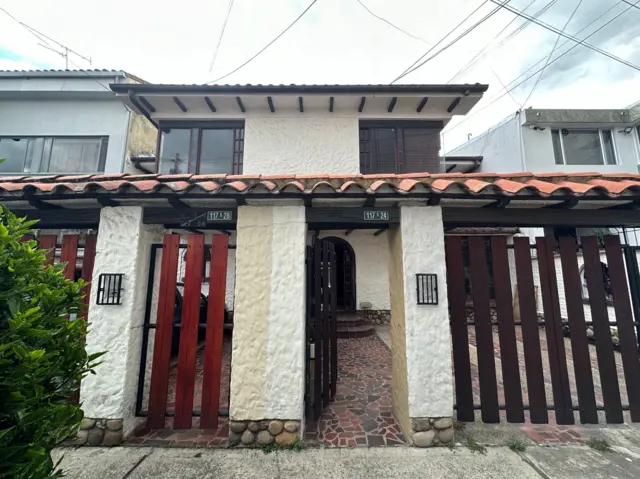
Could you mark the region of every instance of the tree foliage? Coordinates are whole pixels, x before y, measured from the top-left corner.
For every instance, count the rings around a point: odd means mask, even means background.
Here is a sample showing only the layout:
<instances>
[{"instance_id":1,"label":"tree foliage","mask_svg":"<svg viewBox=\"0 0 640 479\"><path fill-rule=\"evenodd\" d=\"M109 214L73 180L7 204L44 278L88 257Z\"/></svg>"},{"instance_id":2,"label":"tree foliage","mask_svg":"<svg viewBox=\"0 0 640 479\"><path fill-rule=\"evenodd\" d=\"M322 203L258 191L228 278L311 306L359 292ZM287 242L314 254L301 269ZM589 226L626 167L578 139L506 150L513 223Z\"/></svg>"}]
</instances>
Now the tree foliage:
<instances>
[{"instance_id":1,"label":"tree foliage","mask_svg":"<svg viewBox=\"0 0 640 479\"><path fill-rule=\"evenodd\" d=\"M82 319L69 320L69 316L81 313L84 283L66 280L63 274L64 264L44 266L46 251L39 249L35 240L22 241L35 222L18 218L2 205L0 212L0 477L23 478L62 477L51 457L51 451L60 442L75 433L83 415L82 410L71 398L78 389L80 380L93 369L97 355L88 355L85 350L86 322Z\"/></svg>"}]
</instances>

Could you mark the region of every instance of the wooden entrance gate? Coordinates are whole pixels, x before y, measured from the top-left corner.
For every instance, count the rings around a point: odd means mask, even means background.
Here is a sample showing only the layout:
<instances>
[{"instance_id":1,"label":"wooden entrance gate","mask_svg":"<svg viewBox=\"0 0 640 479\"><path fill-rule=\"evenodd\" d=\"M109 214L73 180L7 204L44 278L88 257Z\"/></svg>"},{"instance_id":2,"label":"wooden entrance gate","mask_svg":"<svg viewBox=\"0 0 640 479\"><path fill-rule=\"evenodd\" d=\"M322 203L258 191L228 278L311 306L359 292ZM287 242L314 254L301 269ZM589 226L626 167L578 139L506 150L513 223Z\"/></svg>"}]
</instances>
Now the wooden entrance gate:
<instances>
[{"instance_id":1,"label":"wooden entrance gate","mask_svg":"<svg viewBox=\"0 0 640 479\"><path fill-rule=\"evenodd\" d=\"M222 362L222 354L228 245L228 235L212 235L212 246L205 245L205 235L192 234L188 236L186 245L180 243L180 235L166 234L162 245L154 245L151 262L149 288L153 290L156 250L161 249L162 253L156 320L155 325L145 319L145 336L153 325L155 329L147 418L147 426L152 429L165 428L165 418L173 416L173 429L191 429L194 416L200 416L200 428L216 428L218 423ZM198 351L203 353L201 382L196 389L197 375L196 367ZM180 261L185 261L184 279L177 277ZM209 288L203 293L203 277L209 273ZM152 290L147 302L147 319L151 306ZM139 387L138 409L142 400L142 388ZM170 381L175 394L170 398ZM147 343L143 341L143 353L146 354ZM180 255L180 249L186 247L186 254ZM144 385L144 374L139 382ZM144 373L144 360L140 371Z\"/></svg>"},{"instance_id":2,"label":"wooden entrance gate","mask_svg":"<svg viewBox=\"0 0 640 479\"><path fill-rule=\"evenodd\" d=\"M307 298L306 331L306 357L305 406L307 418L312 421L318 420L324 407L326 407L335 395L337 378L337 338L336 329L337 325L336 306L337 297L336 260L335 245L330 241L314 238L313 245L307 248Z\"/></svg>"},{"instance_id":3,"label":"wooden entrance gate","mask_svg":"<svg viewBox=\"0 0 640 479\"><path fill-rule=\"evenodd\" d=\"M474 421L474 410L480 410L482 422L500 423L500 411L506 411L506 421L513 423L523 423L528 410L532 424L550 422L549 411L554 411L556 424L574 424L574 411L578 411L580 423L598 423L599 411L603 411L606 423L623 423L623 411L629 411L631 421L640 423L640 361L630 295L637 296L637 278L637 259L634 251L624 251L618 235L602 237L562 238L540 237L531 245L528 237L515 237L513 245L508 245L507 237L451 236L446 237L447 279L453 349L457 418L462 421Z\"/></svg>"}]
</instances>

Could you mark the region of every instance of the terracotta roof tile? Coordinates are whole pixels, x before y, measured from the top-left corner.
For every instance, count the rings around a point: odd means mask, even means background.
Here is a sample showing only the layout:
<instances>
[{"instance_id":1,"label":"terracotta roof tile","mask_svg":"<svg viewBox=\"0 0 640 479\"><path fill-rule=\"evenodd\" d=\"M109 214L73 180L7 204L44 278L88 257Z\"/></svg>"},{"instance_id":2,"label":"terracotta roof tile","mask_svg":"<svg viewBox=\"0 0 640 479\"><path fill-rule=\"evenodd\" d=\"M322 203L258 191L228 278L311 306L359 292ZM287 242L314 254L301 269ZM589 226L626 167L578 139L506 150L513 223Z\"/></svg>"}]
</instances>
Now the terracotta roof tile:
<instances>
[{"instance_id":1,"label":"terracotta roof tile","mask_svg":"<svg viewBox=\"0 0 640 479\"><path fill-rule=\"evenodd\" d=\"M586 200L615 199L623 194L625 199L640 198L640 175L635 174L561 173L532 174L525 171L511 174L474 173L470 174L454 173L429 174L425 173L361 175L357 174L269 175L165 175L161 174L137 175L115 174L82 175L18 176L0 177L0 201L4 198L19 199L34 194L62 198L99 193L115 197L120 193L147 195L171 192L186 196L197 194L228 195L249 195L268 192L272 194L323 194L327 192L358 194L394 193L400 195L453 195L457 197L482 198L504 196L533 200L547 198L551 195L570 195Z\"/></svg>"}]
</instances>

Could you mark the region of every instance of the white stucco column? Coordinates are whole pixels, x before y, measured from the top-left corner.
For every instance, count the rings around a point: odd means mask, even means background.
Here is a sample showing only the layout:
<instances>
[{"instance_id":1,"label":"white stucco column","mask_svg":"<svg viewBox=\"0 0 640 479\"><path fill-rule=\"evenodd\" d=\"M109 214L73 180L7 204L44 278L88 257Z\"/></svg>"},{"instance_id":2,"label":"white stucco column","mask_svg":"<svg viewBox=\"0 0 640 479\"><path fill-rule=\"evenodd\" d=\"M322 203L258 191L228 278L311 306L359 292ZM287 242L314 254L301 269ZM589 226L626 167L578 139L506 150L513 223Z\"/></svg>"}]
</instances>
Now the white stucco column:
<instances>
[{"instance_id":1,"label":"white stucco column","mask_svg":"<svg viewBox=\"0 0 640 479\"><path fill-rule=\"evenodd\" d=\"M392 390L395 414L409 440L419 446L428 446L441 442L450 442L453 438L452 416L453 412L452 365L445 262L444 233L441 208L429 206L400 206L400 225L389 229L390 256L389 261L389 277L391 308L391 336L393 356ZM416 273L437 274L439 303L435 305L417 305Z\"/></svg>"},{"instance_id":2,"label":"white stucco column","mask_svg":"<svg viewBox=\"0 0 640 479\"><path fill-rule=\"evenodd\" d=\"M102 363L95 370L96 374L87 376L82 382L80 399L85 416L79 435L79 441L86 438L89 445L112 445L129 436L136 426L135 407L138 380L148 275L150 248L152 242L162 242L162 230L156 227L143 225L143 207L105 207L101 211L88 316L89 328L86 345L88 353L107 352L101 359ZM99 275L104 273L124 273L121 305L96 305Z\"/></svg>"},{"instance_id":3,"label":"white stucco column","mask_svg":"<svg viewBox=\"0 0 640 479\"><path fill-rule=\"evenodd\" d=\"M279 445L291 445L300 437L304 410L305 286L305 248L306 226L304 205L284 206L243 206L238 209L234 319L230 401L230 444L276 441Z\"/></svg>"}]
</instances>

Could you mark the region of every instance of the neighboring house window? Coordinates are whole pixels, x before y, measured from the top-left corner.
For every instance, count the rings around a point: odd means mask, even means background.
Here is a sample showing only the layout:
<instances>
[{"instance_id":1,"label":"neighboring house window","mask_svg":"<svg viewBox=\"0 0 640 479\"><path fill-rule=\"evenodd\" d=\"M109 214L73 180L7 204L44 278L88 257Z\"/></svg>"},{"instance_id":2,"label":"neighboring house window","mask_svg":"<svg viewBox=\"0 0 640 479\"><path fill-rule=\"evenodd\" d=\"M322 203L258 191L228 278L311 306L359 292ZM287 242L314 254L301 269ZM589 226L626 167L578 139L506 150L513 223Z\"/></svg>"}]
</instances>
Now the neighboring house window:
<instances>
[{"instance_id":1,"label":"neighboring house window","mask_svg":"<svg viewBox=\"0 0 640 479\"><path fill-rule=\"evenodd\" d=\"M176 126L167 127L161 124L161 131L159 165L158 171L162 173L175 174L183 173L206 174L242 174L244 139L244 126L241 122L235 124L221 124L217 126L190 127Z\"/></svg>"},{"instance_id":2,"label":"neighboring house window","mask_svg":"<svg viewBox=\"0 0 640 479\"><path fill-rule=\"evenodd\" d=\"M392 174L421 172L436 173L441 171L441 159L439 155L441 125L400 122L395 123L383 122L364 122L360 123L360 171L364 174L387 173Z\"/></svg>"},{"instance_id":3,"label":"neighboring house window","mask_svg":"<svg viewBox=\"0 0 640 479\"><path fill-rule=\"evenodd\" d=\"M0 158L5 159L0 165L0 173L71 173L104 172L108 143L108 137L1 137L0 142Z\"/></svg>"},{"instance_id":4,"label":"neighboring house window","mask_svg":"<svg viewBox=\"0 0 640 479\"><path fill-rule=\"evenodd\" d=\"M555 164L564 165L617 165L612 130L602 129L551 129L555 160Z\"/></svg>"}]
</instances>

